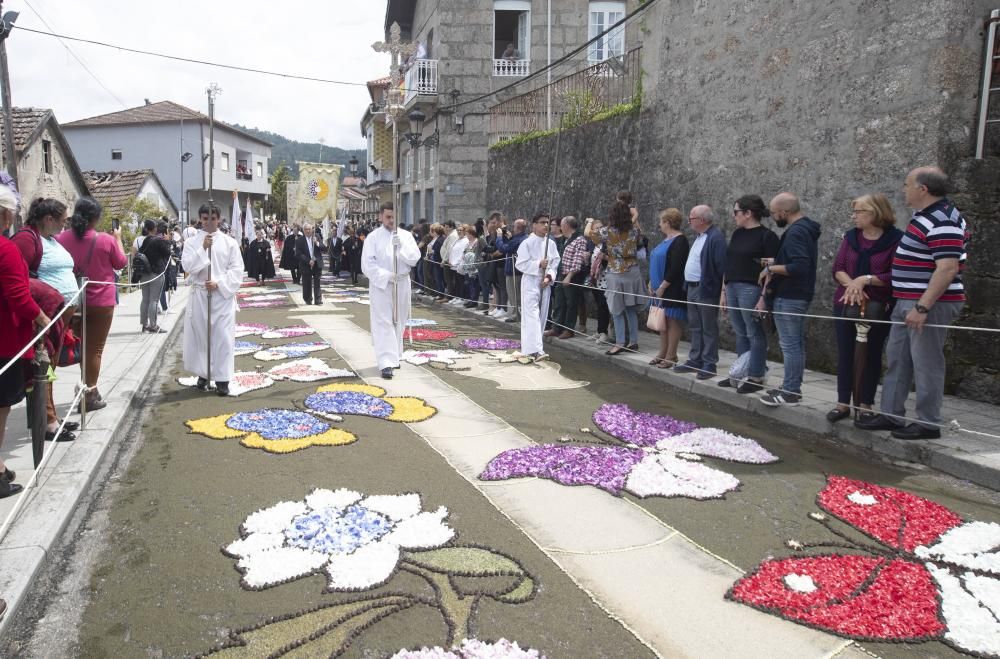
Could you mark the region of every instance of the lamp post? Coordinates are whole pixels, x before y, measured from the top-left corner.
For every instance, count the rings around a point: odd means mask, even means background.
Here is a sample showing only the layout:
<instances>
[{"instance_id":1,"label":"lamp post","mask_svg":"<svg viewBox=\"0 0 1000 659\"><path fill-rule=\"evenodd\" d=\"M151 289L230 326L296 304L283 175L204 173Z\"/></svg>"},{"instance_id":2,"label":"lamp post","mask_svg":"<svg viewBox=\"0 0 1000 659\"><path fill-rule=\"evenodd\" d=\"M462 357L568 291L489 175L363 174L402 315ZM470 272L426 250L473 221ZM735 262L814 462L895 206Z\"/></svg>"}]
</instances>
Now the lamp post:
<instances>
[{"instance_id":1,"label":"lamp post","mask_svg":"<svg viewBox=\"0 0 1000 659\"><path fill-rule=\"evenodd\" d=\"M180 158L181 162L180 175L182 199L182 206L181 210L183 217L183 223L185 226L190 223L189 220L188 197L184 182L184 166L193 156L193 154L189 152L183 152Z\"/></svg>"},{"instance_id":2,"label":"lamp post","mask_svg":"<svg viewBox=\"0 0 1000 659\"><path fill-rule=\"evenodd\" d=\"M12 115L13 111L10 86L6 41L19 14L15 11L10 11L2 15L0 22L0 88L0 93L4 110L3 122L4 126L4 145L6 153L6 166L7 172L16 184L18 180L17 159L14 148ZM21 225L19 216L15 221L15 230ZM0 11L2 11L2 0L0 0Z\"/></svg>"},{"instance_id":3,"label":"lamp post","mask_svg":"<svg viewBox=\"0 0 1000 659\"><path fill-rule=\"evenodd\" d=\"M435 122L435 129L433 133L427 137L423 138L423 130L426 119L426 115L418 109L415 109L407 115L410 125L410 131L403 135L404 140L410 145L411 151L423 147L436 147L439 143L439 131ZM397 143L396 147L397 153L402 143Z\"/></svg>"}]
</instances>

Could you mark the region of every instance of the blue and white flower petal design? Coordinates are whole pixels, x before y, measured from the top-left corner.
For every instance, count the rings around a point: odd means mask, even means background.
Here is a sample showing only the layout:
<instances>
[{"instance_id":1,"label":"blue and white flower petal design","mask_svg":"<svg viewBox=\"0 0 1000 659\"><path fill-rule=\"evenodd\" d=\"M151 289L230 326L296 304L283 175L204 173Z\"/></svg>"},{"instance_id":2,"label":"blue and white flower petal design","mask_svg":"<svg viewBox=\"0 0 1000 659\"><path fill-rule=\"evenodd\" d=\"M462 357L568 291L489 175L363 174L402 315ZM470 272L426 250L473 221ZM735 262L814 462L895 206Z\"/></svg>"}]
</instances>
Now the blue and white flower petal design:
<instances>
[{"instance_id":1,"label":"blue and white flower petal design","mask_svg":"<svg viewBox=\"0 0 1000 659\"><path fill-rule=\"evenodd\" d=\"M448 512L443 506L432 512L421 512L422 505L420 495L415 493L366 497L355 491L317 489L308 494L303 501L283 502L249 515L241 528L241 538L222 550L228 555L239 559L237 567L243 574L242 585L249 589L264 589L324 570L328 576L328 590L361 590L384 584L396 570L402 549L428 549L445 545L456 533L445 522Z\"/></svg>"}]
</instances>

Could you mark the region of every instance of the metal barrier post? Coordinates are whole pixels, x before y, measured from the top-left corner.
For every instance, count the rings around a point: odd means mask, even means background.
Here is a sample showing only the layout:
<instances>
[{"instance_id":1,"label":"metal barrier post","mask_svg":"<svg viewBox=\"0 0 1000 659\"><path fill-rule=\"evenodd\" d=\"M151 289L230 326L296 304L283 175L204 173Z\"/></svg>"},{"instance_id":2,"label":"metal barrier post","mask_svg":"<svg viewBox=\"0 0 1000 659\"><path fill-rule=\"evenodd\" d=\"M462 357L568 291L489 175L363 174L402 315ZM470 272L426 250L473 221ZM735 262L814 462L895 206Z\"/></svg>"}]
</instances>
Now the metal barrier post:
<instances>
[{"instance_id":1,"label":"metal barrier post","mask_svg":"<svg viewBox=\"0 0 1000 659\"><path fill-rule=\"evenodd\" d=\"M43 457L44 451L45 436L47 428L48 372L50 363L43 339L36 348L36 353L32 363L35 369L32 393L30 400L31 438L34 467L37 469Z\"/></svg>"},{"instance_id":2,"label":"metal barrier post","mask_svg":"<svg viewBox=\"0 0 1000 659\"><path fill-rule=\"evenodd\" d=\"M83 277L81 285L81 313L82 317L81 326L81 372L82 384L86 389L87 385L87 362L86 358L87 352L87 289L89 282L89 278ZM86 391L80 399L81 429L86 431L87 393Z\"/></svg>"}]
</instances>

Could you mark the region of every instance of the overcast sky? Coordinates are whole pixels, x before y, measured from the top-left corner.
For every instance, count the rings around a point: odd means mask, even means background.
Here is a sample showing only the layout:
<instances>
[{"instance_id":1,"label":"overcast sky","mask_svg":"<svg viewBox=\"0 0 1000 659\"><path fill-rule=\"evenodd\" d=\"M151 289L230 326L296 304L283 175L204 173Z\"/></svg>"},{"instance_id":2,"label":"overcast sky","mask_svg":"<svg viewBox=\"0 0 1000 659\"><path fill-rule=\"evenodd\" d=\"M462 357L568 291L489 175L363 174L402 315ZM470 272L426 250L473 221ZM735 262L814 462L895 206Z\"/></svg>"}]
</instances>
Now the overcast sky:
<instances>
[{"instance_id":1,"label":"overcast sky","mask_svg":"<svg viewBox=\"0 0 1000 659\"><path fill-rule=\"evenodd\" d=\"M144 0L5 0L3 11L19 11L18 26L49 31L32 8L36 9L54 32L140 49L253 68L361 83L389 74L389 56L372 52L371 43L382 40L385 0L286 0L282 4L260 0L175 0L163 3ZM72 56L56 38L15 30L8 43L13 106L51 108L61 123L132 107L151 101L170 100L207 113L205 89L211 81L222 87L215 114L223 121L258 127L301 141L314 142L322 138L331 146L357 148L365 146L358 124L369 101L367 88L289 80L127 53L108 48L68 41L69 48L86 63L110 94Z\"/></svg>"}]
</instances>

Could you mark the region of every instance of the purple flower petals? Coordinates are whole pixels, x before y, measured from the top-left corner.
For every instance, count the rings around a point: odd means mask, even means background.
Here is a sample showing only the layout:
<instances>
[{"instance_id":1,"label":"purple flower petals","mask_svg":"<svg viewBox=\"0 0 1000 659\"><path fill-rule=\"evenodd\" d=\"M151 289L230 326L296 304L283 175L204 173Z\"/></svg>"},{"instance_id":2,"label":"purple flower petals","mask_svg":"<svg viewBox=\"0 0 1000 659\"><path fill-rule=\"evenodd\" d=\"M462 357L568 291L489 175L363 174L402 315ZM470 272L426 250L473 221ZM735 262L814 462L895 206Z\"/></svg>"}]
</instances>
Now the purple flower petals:
<instances>
[{"instance_id":1,"label":"purple flower petals","mask_svg":"<svg viewBox=\"0 0 1000 659\"><path fill-rule=\"evenodd\" d=\"M531 476L546 478L565 485L592 485L614 494L620 493L632 468L643 459L642 450L619 447L597 446L573 446L543 445L506 451L493 459L478 478L489 481Z\"/></svg>"},{"instance_id":2,"label":"purple flower petals","mask_svg":"<svg viewBox=\"0 0 1000 659\"><path fill-rule=\"evenodd\" d=\"M390 403L384 400L365 393L346 391L341 392L324 392L313 394L306 398L305 405L309 409L328 414L345 415L356 415L387 419L395 410Z\"/></svg>"},{"instance_id":3,"label":"purple flower petals","mask_svg":"<svg viewBox=\"0 0 1000 659\"><path fill-rule=\"evenodd\" d=\"M462 347L475 350L516 350L520 349L520 342L517 340L501 338L480 337L478 338L466 339L461 342Z\"/></svg>"},{"instance_id":4,"label":"purple flower petals","mask_svg":"<svg viewBox=\"0 0 1000 659\"><path fill-rule=\"evenodd\" d=\"M598 427L608 434L621 440L637 446L655 446L657 442L668 437L689 432L698 428L697 424L678 420L669 416L634 411L626 404L605 404L594 413L593 420Z\"/></svg>"}]
</instances>

